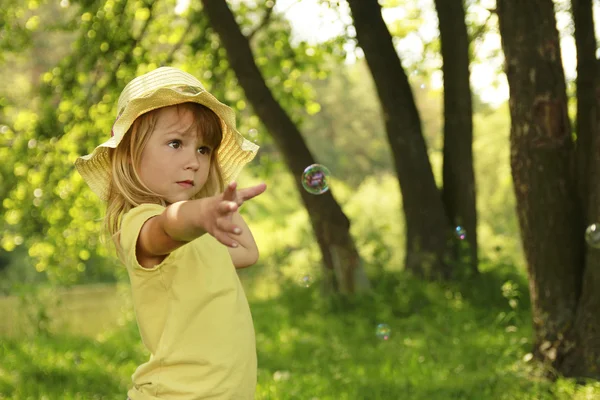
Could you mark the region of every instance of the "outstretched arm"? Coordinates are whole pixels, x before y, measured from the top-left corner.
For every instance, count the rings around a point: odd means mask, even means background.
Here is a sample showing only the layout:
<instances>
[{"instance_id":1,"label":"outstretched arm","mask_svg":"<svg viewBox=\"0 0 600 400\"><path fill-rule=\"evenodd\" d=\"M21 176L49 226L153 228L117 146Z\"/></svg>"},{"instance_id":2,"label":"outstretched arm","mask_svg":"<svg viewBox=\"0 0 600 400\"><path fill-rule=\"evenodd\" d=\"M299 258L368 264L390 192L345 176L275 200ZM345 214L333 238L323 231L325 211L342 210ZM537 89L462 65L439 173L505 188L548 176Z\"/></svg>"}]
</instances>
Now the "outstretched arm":
<instances>
[{"instance_id":1,"label":"outstretched arm","mask_svg":"<svg viewBox=\"0 0 600 400\"><path fill-rule=\"evenodd\" d=\"M238 227L233 219L233 215L244 201L248 200L264 192L266 185L262 184L237 191L235 190L236 184L231 184L223 194L203 199L178 202L167 207L163 213L148 220L142 227L136 245L136 252L139 264L146 268L150 268L160 263L168 254L190 241L206 233L210 234L222 243L229 247L236 246L236 242L243 233L249 231L246 225ZM240 228L239 233L235 231Z\"/></svg>"},{"instance_id":2,"label":"outstretched arm","mask_svg":"<svg viewBox=\"0 0 600 400\"><path fill-rule=\"evenodd\" d=\"M237 212L233 212L232 219L233 224L241 229L241 233L236 238L236 240L239 245L236 247L227 247L234 265L237 268L244 268L253 265L258 261L259 255L258 249L251 231L245 222L242 216Z\"/></svg>"}]
</instances>

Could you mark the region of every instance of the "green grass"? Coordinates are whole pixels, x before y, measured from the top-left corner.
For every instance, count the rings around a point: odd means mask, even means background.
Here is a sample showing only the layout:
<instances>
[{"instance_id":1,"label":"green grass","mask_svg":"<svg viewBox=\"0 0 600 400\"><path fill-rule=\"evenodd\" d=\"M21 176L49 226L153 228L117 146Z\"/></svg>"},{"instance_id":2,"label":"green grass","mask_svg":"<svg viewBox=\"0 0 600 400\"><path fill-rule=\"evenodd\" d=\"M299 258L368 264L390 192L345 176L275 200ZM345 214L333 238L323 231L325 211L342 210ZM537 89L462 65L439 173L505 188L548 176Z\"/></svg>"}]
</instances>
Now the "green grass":
<instances>
[{"instance_id":1,"label":"green grass","mask_svg":"<svg viewBox=\"0 0 600 400\"><path fill-rule=\"evenodd\" d=\"M447 400L451 399L496 400L521 399L600 399L600 384L594 383L582 386L565 379L552 383L541 378L540 367L523 361L529 349L531 332L525 282L516 272L496 270L461 284L445 285L421 282L398 273L380 277L373 293L350 300L339 298L324 300L319 293L318 282L307 289L291 283L281 283L281 295L268 299L251 298L259 355L258 400L278 399L410 399ZM131 320L121 328L92 339L55 334L23 338L2 339L0 343L0 399L124 399L134 367L147 358L135 326ZM377 339L374 331L378 323L387 323L393 331L388 341Z\"/></svg>"}]
</instances>

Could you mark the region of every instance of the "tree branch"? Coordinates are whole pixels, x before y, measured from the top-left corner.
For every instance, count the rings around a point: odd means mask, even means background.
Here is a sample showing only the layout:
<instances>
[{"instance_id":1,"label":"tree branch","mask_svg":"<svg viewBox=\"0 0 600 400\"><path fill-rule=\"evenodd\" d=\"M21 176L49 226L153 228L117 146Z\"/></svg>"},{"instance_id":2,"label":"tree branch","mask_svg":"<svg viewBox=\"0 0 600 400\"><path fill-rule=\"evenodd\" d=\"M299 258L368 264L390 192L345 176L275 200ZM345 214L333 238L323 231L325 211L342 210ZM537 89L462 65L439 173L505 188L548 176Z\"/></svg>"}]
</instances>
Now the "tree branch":
<instances>
[{"instance_id":1,"label":"tree branch","mask_svg":"<svg viewBox=\"0 0 600 400\"><path fill-rule=\"evenodd\" d=\"M188 21L188 24L185 31L183 33L179 40L173 47L170 51L165 60L164 65L168 65L172 63L173 61L174 55L176 51L180 49L183 44L193 25L191 21Z\"/></svg>"},{"instance_id":2,"label":"tree branch","mask_svg":"<svg viewBox=\"0 0 600 400\"><path fill-rule=\"evenodd\" d=\"M482 25L470 36L470 40L468 41L472 42L479 37L483 35L492 16L496 13L495 9L488 9L489 13Z\"/></svg>"},{"instance_id":3,"label":"tree branch","mask_svg":"<svg viewBox=\"0 0 600 400\"><path fill-rule=\"evenodd\" d=\"M260 23L247 37L250 42L255 35L255 34L265 27L268 23L269 22L275 6L276 0L272 0L272 5L269 7L268 5L262 20Z\"/></svg>"},{"instance_id":4,"label":"tree branch","mask_svg":"<svg viewBox=\"0 0 600 400\"><path fill-rule=\"evenodd\" d=\"M124 53L125 55L119 60L117 62L114 68L112 68L113 73L110 80L97 92L92 103L93 105L98 101L99 97L103 95L104 91L110 86L115 84L117 79L117 73L116 73L122 64L131 59L131 54L144 37L147 31L149 26L153 19L153 10L154 2L149 2L148 7L149 13L149 17L145 22L140 32L137 37L131 39L131 45L129 51Z\"/></svg>"}]
</instances>

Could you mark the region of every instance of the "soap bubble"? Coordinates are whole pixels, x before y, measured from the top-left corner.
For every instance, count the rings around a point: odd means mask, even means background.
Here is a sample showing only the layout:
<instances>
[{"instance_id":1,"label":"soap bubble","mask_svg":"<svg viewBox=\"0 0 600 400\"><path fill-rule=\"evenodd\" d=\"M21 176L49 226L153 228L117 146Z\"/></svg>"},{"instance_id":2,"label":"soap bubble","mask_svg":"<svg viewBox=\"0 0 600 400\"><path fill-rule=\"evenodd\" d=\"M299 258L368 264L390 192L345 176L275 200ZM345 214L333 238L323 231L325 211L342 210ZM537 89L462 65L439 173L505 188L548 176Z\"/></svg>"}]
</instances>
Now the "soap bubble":
<instances>
[{"instance_id":1,"label":"soap bubble","mask_svg":"<svg viewBox=\"0 0 600 400\"><path fill-rule=\"evenodd\" d=\"M391 334L391 329L388 324L382 323L377 325L376 331L376 335L379 339L384 340L388 340Z\"/></svg>"},{"instance_id":2,"label":"soap bubble","mask_svg":"<svg viewBox=\"0 0 600 400\"><path fill-rule=\"evenodd\" d=\"M466 237L466 231L463 227L459 226L458 226L454 229L454 233L456 237L460 240L464 240Z\"/></svg>"},{"instance_id":3,"label":"soap bubble","mask_svg":"<svg viewBox=\"0 0 600 400\"><path fill-rule=\"evenodd\" d=\"M595 223L589 226L588 226L585 232L585 238L588 245L593 248L600 249L600 224Z\"/></svg>"},{"instance_id":4,"label":"soap bubble","mask_svg":"<svg viewBox=\"0 0 600 400\"><path fill-rule=\"evenodd\" d=\"M304 188L309 193L317 195L325 193L329 188L329 182L330 172L325 166L318 164L314 164L307 167L303 172L301 181Z\"/></svg>"},{"instance_id":5,"label":"soap bubble","mask_svg":"<svg viewBox=\"0 0 600 400\"><path fill-rule=\"evenodd\" d=\"M313 278L308 274L304 274L306 275L302 275L299 279L299 284L304 287L309 287L311 286L313 282Z\"/></svg>"}]
</instances>

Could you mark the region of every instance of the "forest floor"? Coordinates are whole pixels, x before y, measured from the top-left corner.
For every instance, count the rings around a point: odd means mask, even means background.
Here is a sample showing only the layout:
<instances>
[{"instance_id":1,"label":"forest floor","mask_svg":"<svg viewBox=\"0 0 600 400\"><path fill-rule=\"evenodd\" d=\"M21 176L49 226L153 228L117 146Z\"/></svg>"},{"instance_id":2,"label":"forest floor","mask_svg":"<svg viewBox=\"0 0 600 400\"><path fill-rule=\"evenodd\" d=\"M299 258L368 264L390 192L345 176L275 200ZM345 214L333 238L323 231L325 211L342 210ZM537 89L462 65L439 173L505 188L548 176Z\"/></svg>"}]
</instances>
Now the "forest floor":
<instances>
[{"instance_id":1,"label":"forest floor","mask_svg":"<svg viewBox=\"0 0 600 400\"><path fill-rule=\"evenodd\" d=\"M494 400L523 399L552 399L579 400L600 398L600 384L594 381L582 386L567 378L552 382L545 379L546 369L530 359L531 327L526 280L513 269L505 267L491 270L460 284L425 283L400 273L379 277L372 293L349 299L322 297L317 283L307 287L291 282L281 282L278 295L271 298L249 298L255 322L259 369L256 399L358 400L369 399L447 400L452 399ZM21 315L21 323L28 318L30 329L19 334L4 332L0 338L0 399L26 400L124 399L135 367L149 357L141 344L129 301L117 302L115 296L127 299L129 289L106 288L102 297L98 286L78 288L77 297L89 299L86 307L79 301L45 302L32 313L16 312L15 302L0 301L0 315ZM52 323L58 314L77 321L77 326ZM64 304L78 304L80 317L68 316ZM377 335L378 324L386 324L390 331L387 339ZM244 279L244 286L252 285L252 279ZM49 307L63 307L59 313ZM99 322L111 318L112 324Z\"/></svg>"}]
</instances>

